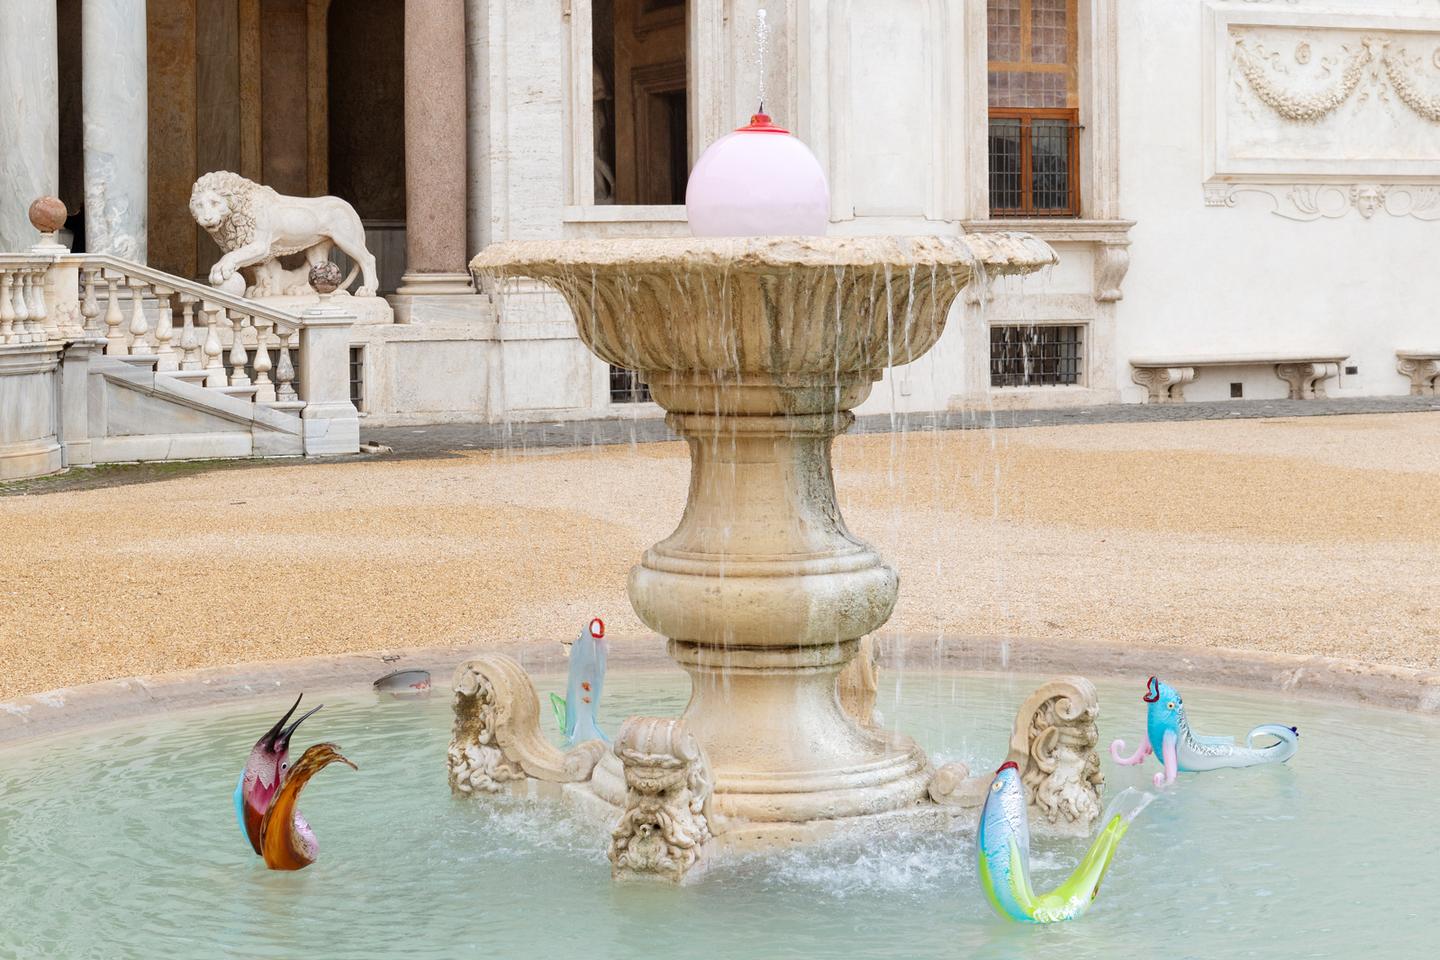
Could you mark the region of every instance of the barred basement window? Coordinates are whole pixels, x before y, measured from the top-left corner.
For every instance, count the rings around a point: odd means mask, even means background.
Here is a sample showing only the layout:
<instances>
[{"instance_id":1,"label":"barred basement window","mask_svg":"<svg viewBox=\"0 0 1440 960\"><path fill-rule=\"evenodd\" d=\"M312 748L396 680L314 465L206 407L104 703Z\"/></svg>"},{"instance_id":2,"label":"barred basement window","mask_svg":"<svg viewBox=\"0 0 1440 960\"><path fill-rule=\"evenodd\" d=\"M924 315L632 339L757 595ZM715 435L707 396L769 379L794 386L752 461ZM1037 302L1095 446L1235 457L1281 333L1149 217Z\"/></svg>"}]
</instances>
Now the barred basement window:
<instances>
[{"instance_id":1,"label":"barred basement window","mask_svg":"<svg viewBox=\"0 0 1440 960\"><path fill-rule=\"evenodd\" d=\"M630 403L647 402L651 400L650 388L641 379L637 371L611 365L609 369L609 393L611 403Z\"/></svg>"},{"instance_id":2,"label":"barred basement window","mask_svg":"<svg viewBox=\"0 0 1440 960\"><path fill-rule=\"evenodd\" d=\"M988 0L988 52L990 208L992 217L1074 217L1079 215L1079 108L1077 57L1077 0Z\"/></svg>"},{"instance_id":3,"label":"barred basement window","mask_svg":"<svg viewBox=\"0 0 1440 960\"><path fill-rule=\"evenodd\" d=\"M349 374L350 400L358 412L364 412L364 346L351 346L349 352Z\"/></svg>"},{"instance_id":4,"label":"barred basement window","mask_svg":"<svg viewBox=\"0 0 1440 960\"><path fill-rule=\"evenodd\" d=\"M990 379L992 387L1081 385L1083 373L1083 325L1044 325L1018 326L991 326L990 331Z\"/></svg>"}]
</instances>

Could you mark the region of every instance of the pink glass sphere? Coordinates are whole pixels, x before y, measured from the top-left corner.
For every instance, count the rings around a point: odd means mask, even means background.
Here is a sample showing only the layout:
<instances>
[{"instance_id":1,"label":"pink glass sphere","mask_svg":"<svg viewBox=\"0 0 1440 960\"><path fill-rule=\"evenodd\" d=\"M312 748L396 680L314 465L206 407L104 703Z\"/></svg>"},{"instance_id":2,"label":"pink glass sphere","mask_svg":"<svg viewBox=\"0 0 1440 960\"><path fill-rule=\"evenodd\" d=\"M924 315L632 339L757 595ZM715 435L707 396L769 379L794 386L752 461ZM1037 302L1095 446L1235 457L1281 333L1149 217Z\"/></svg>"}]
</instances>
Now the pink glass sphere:
<instances>
[{"instance_id":1,"label":"pink glass sphere","mask_svg":"<svg viewBox=\"0 0 1440 960\"><path fill-rule=\"evenodd\" d=\"M772 123L767 115L755 114L749 124L717 140L701 156L689 178L686 194L687 217L694 236L824 236L829 220L829 194L827 181L819 162L802 141Z\"/></svg>"}]
</instances>

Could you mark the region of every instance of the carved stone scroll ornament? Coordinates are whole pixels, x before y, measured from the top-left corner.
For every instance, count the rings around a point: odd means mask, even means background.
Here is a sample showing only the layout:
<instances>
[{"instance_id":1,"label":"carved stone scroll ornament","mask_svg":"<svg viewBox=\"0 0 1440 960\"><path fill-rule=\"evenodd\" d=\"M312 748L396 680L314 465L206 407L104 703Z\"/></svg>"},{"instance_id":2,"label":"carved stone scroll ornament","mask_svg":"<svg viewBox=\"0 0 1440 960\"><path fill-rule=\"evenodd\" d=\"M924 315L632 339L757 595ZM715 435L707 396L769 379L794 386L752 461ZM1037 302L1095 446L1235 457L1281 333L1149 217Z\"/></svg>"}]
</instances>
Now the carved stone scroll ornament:
<instances>
[{"instance_id":1,"label":"carved stone scroll ornament","mask_svg":"<svg viewBox=\"0 0 1440 960\"><path fill-rule=\"evenodd\" d=\"M1399 373L1409 378L1411 382L1410 394L1416 396L1435 396L1440 382L1440 360L1435 356L1412 355L1400 354L1396 368Z\"/></svg>"},{"instance_id":2,"label":"carved stone scroll ornament","mask_svg":"<svg viewBox=\"0 0 1440 960\"><path fill-rule=\"evenodd\" d=\"M1339 364L1335 362L1314 361L1316 362L1295 362L1279 363L1275 365L1276 376L1287 383L1289 388L1289 399L1324 399L1327 395L1324 380L1339 376Z\"/></svg>"},{"instance_id":3,"label":"carved stone scroll ornament","mask_svg":"<svg viewBox=\"0 0 1440 960\"><path fill-rule=\"evenodd\" d=\"M1139 385L1145 387L1148 392L1147 403L1184 403L1184 385L1195 380L1196 370L1191 366L1170 366L1168 367L1135 367L1132 371L1132 380Z\"/></svg>"},{"instance_id":4,"label":"carved stone scroll ornament","mask_svg":"<svg viewBox=\"0 0 1440 960\"><path fill-rule=\"evenodd\" d=\"M454 727L448 755L449 779L454 792L469 795L479 792L497 793L506 783L530 778L555 783L587 781L606 748L600 740L583 742L565 753L549 742L540 732L538 699L529 676L512 657L492 653L460 664L454 678Z\"/></svg>"},{"instance_id":5,"label":"carved stone scroll ornament","mask_svg":"<svg viewBox=\"0 0 1440 960\"><path fill-rule=\"evenodd\" d=\"M609 854L614 879L648 878L682 882L701 860L705 846L712 838L710 802L714 782L702 748L680 719L633 717L626 720L615 742L614 753L622 763L627 791L624 812L613 831Z\"/></svg>"},{"instance_id":6,"label":"carved stone scroll ornament","mask_svg":"<svg viewBox=\"0 0 1440 960\"><path fill-rule=\"evenodd\" d=\"M1010 756L1020 766L1034 822L1037 813L1053 832L1086 834L1101 812L1100 796L1104 781L1100 768L1097 721L1099 710L1097 693L1089 680L1081 677L1066 677L1045 682L1020 708L1011 741Z\"/></svg>"},{"instance_id":7,"label":"carved stone scroll ornament","mask_svg":"<svg viewBox=\"0 0 1440 960\"><path fill-rule=\"evenodd\" d=\"M1017 714L1007 759L1019 765L1030 808L1032 827L1051 834L1084 835L1101 812L1100 795L1103 784L1098 752L1098 699L1093 685L1082 677L1068 677L1048 681L1039 687L1022 705ZM987 776L971 777L965 764L955 763L940 766L929 785L931 800L944 805L977 809L982 804L991 778Z\"/></svg>"},{"instance_id":8,"label":"carved stone scroll ornament","mask_svg":"<svg viewBox=\"0 0 1440 960\"><path fill-rule=\"evenodd\" d=\"M1271 203L1271 213L1286 219L1302 222L1310 222L1323 219L1340 219L1357 212L1363 219L1371 219L1381 212L1394 217L1411 217L1424 221L1440 220L1440 187L1419 185L1365 183L1344 184L1306 183L1286 185L1216 183L1205 185L1205 206L1229 208L1235 207L1240 196L1247 194L1261 195Z\"/></svg>"},{"instance_id":9,"label":"carved stone scroll ornament","mask_svg":"<svg viewBox=\"0 0 1440 960\"><path fill-rule=\"evenodd\" d=\"M1314 122L1336 110L1348 100L1364 78L1365 67L1375 59L1373 47L1384 42L1365 38L1357 49L1348 45L1343 47L1340 76L1325 90L1309 93L1284 89L1277 80L1275 71L1266 68L1279 56L1258 43L1252 48L1244 37L1234 36L1234 66L1260 101L1288 120L1304 123Z\"/></svg>"},{"instance_id":10,"label":"carved stone scroll ornament","mask_svg":"<svg viewBox=\"0 0 1440 960\"><path fill-rule=\"evenodd\" d=\"M1122 243L1098 243L1094 251L1094 299L1099 302L1115 302L1123 299L1122 284L1130 266L1129 241Z\"/></svg>"}]
</instances>

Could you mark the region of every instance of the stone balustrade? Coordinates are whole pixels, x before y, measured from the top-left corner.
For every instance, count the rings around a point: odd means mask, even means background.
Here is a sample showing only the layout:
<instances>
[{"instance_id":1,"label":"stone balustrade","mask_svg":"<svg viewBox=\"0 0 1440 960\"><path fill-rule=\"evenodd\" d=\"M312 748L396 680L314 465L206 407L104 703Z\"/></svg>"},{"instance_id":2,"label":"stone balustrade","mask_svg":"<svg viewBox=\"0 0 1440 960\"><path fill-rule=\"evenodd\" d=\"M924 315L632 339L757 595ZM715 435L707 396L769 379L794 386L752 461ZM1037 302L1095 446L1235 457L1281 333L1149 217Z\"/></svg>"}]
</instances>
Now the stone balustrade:
<instances>
[{"instance_id":1,"label":"stone balustrade","mask_svg":"<svg viewBox=\"0 0 1440 960\"><path fill-rule=\"evenodd\" d=\"M50 264L47 259L21 256L0 255L0 345L43 343L59 337L61 333L54 319L46 293Z\"/></svg>"},{"instance_id":2,"label":"stone balustrade","mask_svg":"<svg viewBox=\"0 0 1440 960\"><path fill-rule=\"evenodd\" d=\"M358 414L349 401L348 361L349 331L355 316L322 283L316 305L296 314L111 255L74 253L44 242L25 254L0 254L0 373L8 379L13 402L0 416L0 479L39 475L75 463L104 462L104 454L90 460L88 451L122 447L104 444L105 416L96 421L89 412L108 389L139 390L150 398L139 433L154 435L156 443L132 442L137 424L125 423L127 459L164 459L211 456L354 453L358 448ZM237 441L228 434L212 451L194 437L218 429L250 434ZM161 442L173 433L189 435L187 444ZM197 425L195 410L210 418L204 431Z\"/></svg>"},{"instance_id":3,"label":"stone balustrade","mask_svg":"<svg viewBox=\"0 0 1440 960\"><path fill-rule=\"evenodd\" d=\"M75 335L104 341L105 356L153 358L154 370L280 409L300 409L305 405L298 399L296 353L301 347L302 317L113 257L84 255L59 258L55 269L75 271L78 321L74 324Z\"/></svg>"}]
</instances>

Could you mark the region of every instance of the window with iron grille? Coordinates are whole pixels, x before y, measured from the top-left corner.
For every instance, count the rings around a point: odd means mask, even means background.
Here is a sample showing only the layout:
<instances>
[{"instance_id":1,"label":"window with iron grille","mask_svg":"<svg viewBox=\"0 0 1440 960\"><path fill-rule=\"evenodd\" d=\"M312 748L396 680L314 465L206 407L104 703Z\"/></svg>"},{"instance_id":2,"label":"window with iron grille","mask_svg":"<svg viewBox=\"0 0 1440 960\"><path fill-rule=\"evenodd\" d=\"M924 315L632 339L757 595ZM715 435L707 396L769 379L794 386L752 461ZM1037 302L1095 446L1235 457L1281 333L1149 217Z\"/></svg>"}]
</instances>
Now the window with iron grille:
<instances>
[{"instance_id":1,"label":"window with iron grille","mask_svg":"<svg viewBox=\"0 0 1440 960\"><path fill-rule=\"evenodd\" d=\"M1083 325L1008 325L990 327L990 381L992 387L1081 385L1083 374Z\"/></svg>"},{"instance_id":2,"label":"window with iron grille","mask_svg":"<svg viewBox=\"0 0 1440 960\"><path fill-rule=\"evenodd\" d=\"M364 386L364 346L351 346L349 352L349 375L350 399L357 411L363 412L365 395Z\"/></svg>"},{"instance_id":3,"label":"window with iron grille","mask_svg":"<svg viewBox=\"0 0 1440 960\"><path fill-rule=\"evenodd\" d=\"M637 371L611 365L609 369L609 393L611 403L630 403L647 402L651 400L650 388L641 379Z\"/></svg>"},{"instance_id":4,"label":"window with iron grille","mask_svg":"<svg viewBox=\"0 0 1440 960\"><path fill-rule=\"evenodd\" d=\"M991 217L1073 217L1079 215L1079 109L1077 59L1077 0L988 0L989 181Z\"/></svg>"}]
</instances>

